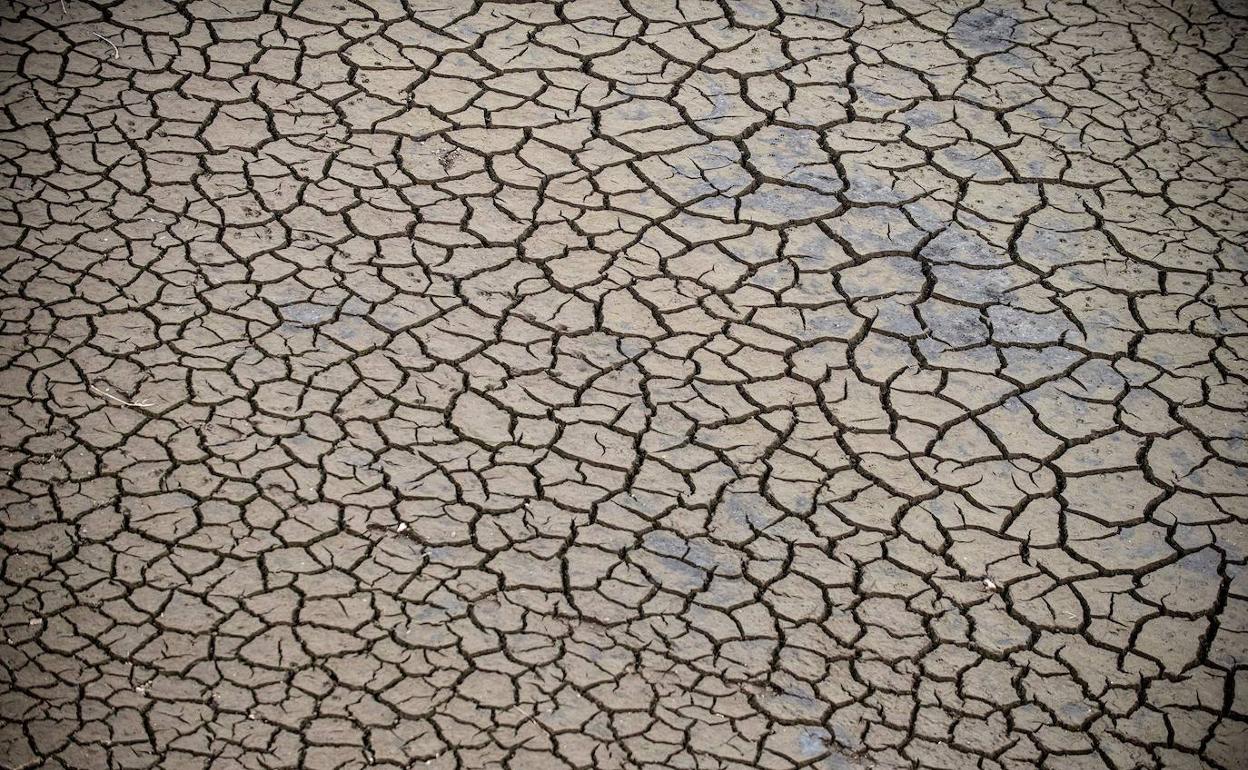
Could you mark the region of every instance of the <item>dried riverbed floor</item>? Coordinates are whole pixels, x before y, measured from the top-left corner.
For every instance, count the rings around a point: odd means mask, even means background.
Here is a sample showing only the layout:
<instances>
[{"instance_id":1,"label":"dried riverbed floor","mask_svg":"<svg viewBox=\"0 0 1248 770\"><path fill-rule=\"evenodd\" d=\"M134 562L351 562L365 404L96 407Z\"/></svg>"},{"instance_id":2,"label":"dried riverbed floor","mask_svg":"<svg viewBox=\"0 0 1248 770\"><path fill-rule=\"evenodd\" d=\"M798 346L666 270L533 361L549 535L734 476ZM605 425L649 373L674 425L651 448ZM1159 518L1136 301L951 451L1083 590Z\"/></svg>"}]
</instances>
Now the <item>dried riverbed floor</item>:
<instances>
[{"instance_id":1,"label":"dried riverbed floor","mask_svg":"<svg viewBox=\"0 0 1248 770\"><path fill-rule=\"evenodd\" d=\"M1244 244L1248 203L1248 28L1242 2L600 0L548 3L388 0L88 2L6 3L0 17L0 767L89 769L638 768L1242 768L1248 739L1248 295Z\"/></svg>"}]
</instances>

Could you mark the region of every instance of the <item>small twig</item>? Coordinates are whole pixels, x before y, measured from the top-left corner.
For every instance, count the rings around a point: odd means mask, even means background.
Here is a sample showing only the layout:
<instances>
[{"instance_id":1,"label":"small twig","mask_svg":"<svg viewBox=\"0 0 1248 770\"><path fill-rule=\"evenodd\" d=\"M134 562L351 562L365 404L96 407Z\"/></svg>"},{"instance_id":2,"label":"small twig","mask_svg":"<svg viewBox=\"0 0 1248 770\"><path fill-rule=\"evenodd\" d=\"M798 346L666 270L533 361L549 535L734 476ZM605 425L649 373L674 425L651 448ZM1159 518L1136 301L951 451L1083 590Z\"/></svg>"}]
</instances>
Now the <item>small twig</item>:
<instances>
[{"instance_id":1,"label":"small twig","mask_svg":"<svg viewBox=\"0 0 1248 770\"><path fill-rule=\"evenodd\" d=\"M89 389L119 404L126 406L145 409L154 406L154 402L129 402L103 390L97 388L91 383Z\"/></svg>"},{"instance_id":2,"label":"small twig","mask_svg":"<svg viewBox=\"0 0 1248 770\"><path fill-rule=\"evenodd\" d=\"M525 717L525 722L533 722L544 729L547 727L539 720L540 712L532 714L521 708L519 704L516 704L511 707L511 710L515 711Z\"/></svg>"},{"instance_id":3,"label":"small twig","mask_svg":"<svg viewBox=\"0 0 1248 770\"><path fill-rule=\"evenodd\" d=\"M111 40L100 33L96 32L92 32L93 35L109 45L112 49L113 53L112 58L115 59L119 58L119 48Z\"/></svg>"}]
</instances>

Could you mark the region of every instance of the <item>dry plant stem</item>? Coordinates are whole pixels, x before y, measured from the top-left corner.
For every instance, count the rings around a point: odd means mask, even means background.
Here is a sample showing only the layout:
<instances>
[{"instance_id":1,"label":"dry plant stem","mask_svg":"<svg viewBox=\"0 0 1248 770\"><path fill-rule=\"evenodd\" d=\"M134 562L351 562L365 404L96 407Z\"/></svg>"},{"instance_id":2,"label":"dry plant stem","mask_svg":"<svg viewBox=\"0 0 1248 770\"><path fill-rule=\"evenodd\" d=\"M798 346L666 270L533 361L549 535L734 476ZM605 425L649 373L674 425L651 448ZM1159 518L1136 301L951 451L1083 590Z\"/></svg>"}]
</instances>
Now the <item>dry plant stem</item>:
<instances>
[{"instance_id":1,"label":"dry plant stem","mask_svg":"<svg viewBox=\"0 0 1248 770\"><path fill-rule=\"evenodd\" d=\"M154 406L154 402L129 402L103 390L96 387L93 384L88 386L90 390L121 405L137 408L141 408L145 409Z\"/></svg>"},{"instance_id":2,"label":"dry plant stem","mask_svg":"<svg viewBox=\"0 0 1248 770\"><path fill-rule=\"evenodd\" d=\"M108 38L102 34L94 31L92 34L99 39L109 45L112 49L112 58L115 59L119 58L119 49L115 43L114 43Z\"/></svg>"}]
</instances>

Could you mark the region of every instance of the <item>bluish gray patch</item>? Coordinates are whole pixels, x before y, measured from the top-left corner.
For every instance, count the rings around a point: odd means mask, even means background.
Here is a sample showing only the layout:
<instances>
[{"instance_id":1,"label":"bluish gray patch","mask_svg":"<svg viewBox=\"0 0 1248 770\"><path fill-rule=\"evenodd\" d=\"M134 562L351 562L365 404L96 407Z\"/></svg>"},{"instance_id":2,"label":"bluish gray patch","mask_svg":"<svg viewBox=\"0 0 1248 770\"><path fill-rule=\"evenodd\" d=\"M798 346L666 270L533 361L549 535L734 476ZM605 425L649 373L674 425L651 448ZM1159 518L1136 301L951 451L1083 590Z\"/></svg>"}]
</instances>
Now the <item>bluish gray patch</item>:
<instances>
[{"instance_id":1,"label":"bluish gray patch","mask_svg":"<svg viewBox=\"0 0 1248 770\"><path fill-rule=\"evenodd\" d=\"M286 321L306 325L314 325L322 323L332 318L335 312L335 308L308 302L301 302L281 308L281 314Z\"/></svg>"}]
</instances>

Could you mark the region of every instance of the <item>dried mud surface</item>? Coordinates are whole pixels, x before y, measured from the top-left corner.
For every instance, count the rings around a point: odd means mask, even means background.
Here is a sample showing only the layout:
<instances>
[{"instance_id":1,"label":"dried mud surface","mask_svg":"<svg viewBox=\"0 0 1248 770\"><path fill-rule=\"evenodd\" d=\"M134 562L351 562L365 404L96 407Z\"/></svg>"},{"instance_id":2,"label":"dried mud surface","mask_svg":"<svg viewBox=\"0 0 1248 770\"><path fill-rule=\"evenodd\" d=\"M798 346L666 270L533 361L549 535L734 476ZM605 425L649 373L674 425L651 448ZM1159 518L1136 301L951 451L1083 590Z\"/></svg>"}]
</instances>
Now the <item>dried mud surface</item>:
<instances>
[{"instance_id":1,"label":"dried mud surface","mask_svg":"<svg viewBox=\"0 0 1248 770\"><path fill-rule=\"evenodd\" d=\"M398 0L53 2L0 8L0 767L262 769L462 768L1235 768L1248 752L1248 370L1246 17L1242 3L914 0L577 0L560 4Z\"/></svg>"}]
</instances>

